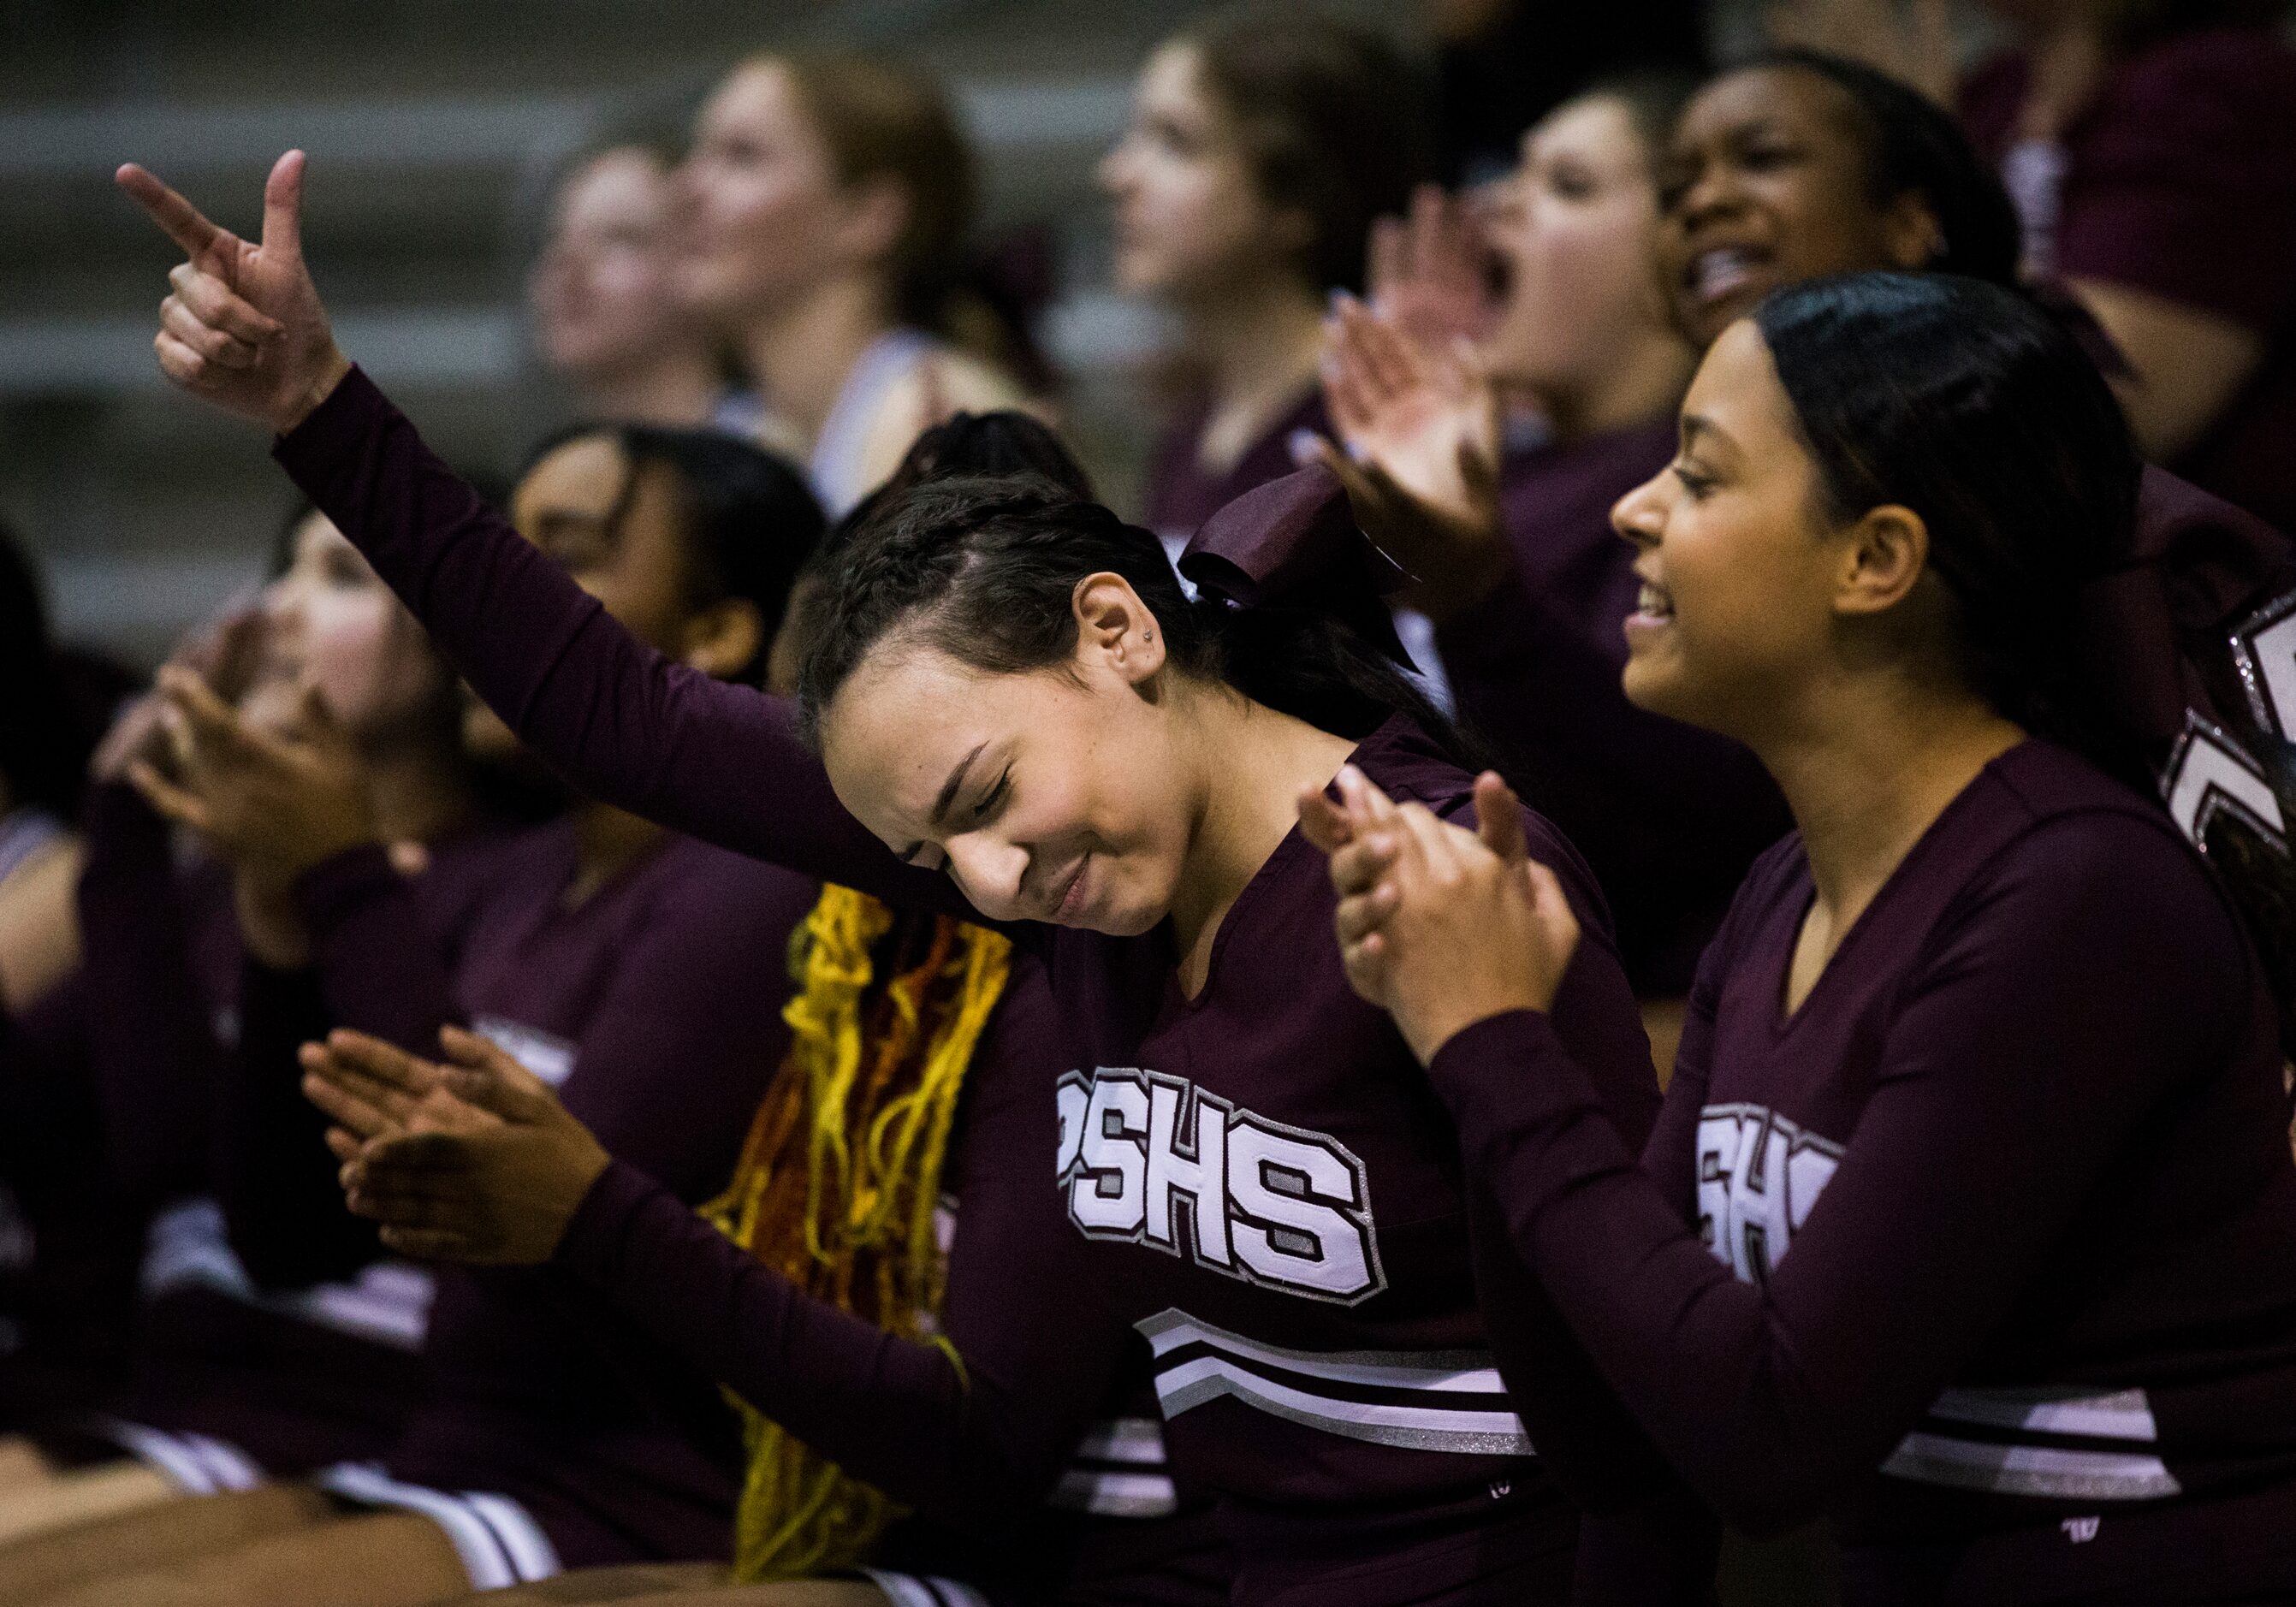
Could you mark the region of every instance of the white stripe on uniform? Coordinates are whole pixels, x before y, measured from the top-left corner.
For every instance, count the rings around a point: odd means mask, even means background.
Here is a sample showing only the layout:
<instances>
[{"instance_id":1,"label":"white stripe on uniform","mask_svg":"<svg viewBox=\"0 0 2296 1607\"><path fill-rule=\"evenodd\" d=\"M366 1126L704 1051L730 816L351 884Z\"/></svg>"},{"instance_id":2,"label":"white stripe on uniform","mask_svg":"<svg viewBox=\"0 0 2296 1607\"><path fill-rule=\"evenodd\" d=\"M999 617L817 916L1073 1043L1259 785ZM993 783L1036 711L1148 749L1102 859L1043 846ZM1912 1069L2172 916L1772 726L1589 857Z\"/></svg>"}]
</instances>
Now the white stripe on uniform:
<instances>
[{"instance_id":1,"label":"white stripe on uniform","mask_svg":"<svg viewBox=\"0 0 2296 1607\"><path fill-rule=\"evenodd\" d=\"M1883 1474L1910 1480L2007 1495L2067 1499L2141 1500L2179 1495L2182 1487L2156 1455L1998 1444L1954 1439L1917 1431L1906 1437L1881 1468Z\"/></svg>"},{"instance_id":2,"label":"white stripe on uniform","mask_svg":"<svg viewBox=\"0 0 2296 1607\"><path fill-rule=\"evenodd\" d=\"M187 1496L209 1496L250 1489L264 1480L262 1470L241 1450L208 1436L179 1433L119 1419L105 1418L97 1421L94 1431L160 1473Z\"/></svg>"},{"instance_id":3,"label":"white stripe on uniform","mask_svg":"<svg viewBox=\"0 0 2296 1607\"><path fill-rule=\"evenodd\" d=\"M1047 1501L1063 1510L1086 1512L1099 1516L1144 1519L1168 1516L1177 1510L1177 1488L1169 1476L1160 1473L1101 1472L1073 1466L1062 1473Z\"/></svg>"},{"instance_id":4,"label":"white stripe on uniform","mask_svg":"<svg viewBox=\"0 0 2296 1607\"><path fill-rule=\"evenodd\" d=\"M858 1570L887 1596L895 1607L994 1607L988 1596L962 1582L940 1576L917 1576L865 1568Z\"/></svg>"},{"instance_id":5,"label":"white stripe on uniform","mask_svg":"<svg viewBox=\"0 0 2296 1607\"><path fill-rule=\"evenodd\" d=\"M2158 1426L2146 1393L2142 1389L2095 1393L2076 1388L2029 1386L1947 1389L1927 1410L1927 1425L1906 1436L1880 1468L1883 1474L1909 1480L2005 1495L2064 1499L2147 1500L2180 1494L2181 1486L2157 1455L2112 1447L2158 1442ZM1954 1433L1946 1425L1958 1423L2021 1432L2108 1442L2094 1447L1991 1441Z\"/></svg>"},{"instance_id":6,"label":"white stripe on uniform","mask_svg":"<svg viewBox=\"0 0 2296 1607\"><path fill-rule=\"evenodd\" d=\"M524 1509L504 1496L480 1493L455 1494L395 1480L373 1464L344 1464L323 1471L313 1480L321 1488L360 1504L410 1512L434 1521L453 1544L474 1589L484 1591L548 1578L563 1570L552 1544Z\"/></svg>"},{"instance_id":7,"label":"white stripe on uniform","mask_svg":"<svg viewBox=\"0 0 2296 1607\"><path fill-rule=\"evenodd\" d=\"M1160 1368L1154 1382L1167 1421L1208 1401L1226 1396L1303 1426L1374 1443L1458 1454L1524 1455L1533 1449L1519 1416L1505 1406L1505 1388L1487 1352L1312 1352L1280 1347L1232 1333L1169 1309L1137 1324L1160 1362L1185 1347L1201 1346L1210 1353ZM1423 1398L1418 1402L1365 1402L1314 1390L1277 1373L1308 1380L1413 1392ZM1480 1396L1495 1404L1479 1408L1468 1402Z\"/></svg>"}]
</instances>

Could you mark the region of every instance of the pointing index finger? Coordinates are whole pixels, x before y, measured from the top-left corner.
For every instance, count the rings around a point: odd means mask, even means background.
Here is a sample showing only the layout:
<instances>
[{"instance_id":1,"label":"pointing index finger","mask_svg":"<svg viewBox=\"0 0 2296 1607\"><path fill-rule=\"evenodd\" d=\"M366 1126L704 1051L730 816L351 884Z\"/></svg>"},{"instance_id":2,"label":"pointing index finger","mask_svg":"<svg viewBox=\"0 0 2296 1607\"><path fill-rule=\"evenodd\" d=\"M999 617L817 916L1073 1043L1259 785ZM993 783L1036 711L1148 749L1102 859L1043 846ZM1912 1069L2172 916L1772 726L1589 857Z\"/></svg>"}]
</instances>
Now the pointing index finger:
<instances>
[{"instance_id":1,"label":"pointing index finger","mask_svg":"<svg viewBox=\"0 0 2296 1607\"><path fill-rule=\"evenodd\" d=\"M197 258L232 236L207 218L183 196L140 165L131 163L121 166L116 172L115 180L188 255Z\"/></svg>"}]
</instances>

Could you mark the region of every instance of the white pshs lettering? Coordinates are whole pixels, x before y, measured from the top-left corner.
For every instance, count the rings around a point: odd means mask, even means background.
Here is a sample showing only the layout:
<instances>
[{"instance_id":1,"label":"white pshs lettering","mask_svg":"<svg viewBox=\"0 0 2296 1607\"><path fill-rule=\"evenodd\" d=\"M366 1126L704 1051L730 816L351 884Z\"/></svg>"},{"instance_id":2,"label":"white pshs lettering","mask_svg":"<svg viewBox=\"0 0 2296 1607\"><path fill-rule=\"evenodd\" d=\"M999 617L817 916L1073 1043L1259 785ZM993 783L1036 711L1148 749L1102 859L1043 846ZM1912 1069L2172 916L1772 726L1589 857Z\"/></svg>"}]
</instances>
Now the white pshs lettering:
<instances>
[{"instance_id":1,"label":"white pshs lettering","mask_svg":"<svg viewBox=\"0 0 2296 1607\"><path fill-rule=\"evenodd\" d=\"M1086 1232L1137 1234L1145 1218L1146 1152L1143 1140L1146 1133L1149 1101L1146 1088L1136 1081L1110 1078L1097 1081L1091 1089L1083 1123L1077 1174L1070 1188L1070 1216Z\"/></svg>"},{"instance_id":2,"label":"white pshs lettering","mask_svg":"<svg viewBox=\"0 0 2296 1607\"><path fill-rule=\"evenodd\" d=\"M1072 1221L1088 1236L1145 1243L1221 1274L1312 1297L1352 1305L1386 1287L1371 1215L1367 1176L1360 1160L1331 1136L1287 1127L1233 1105L1178 1077L1128 1068L1102 1068L1093 1074L1071 1073L1058 1086L1060 1177Z\"/></svg>"}]
</instances>

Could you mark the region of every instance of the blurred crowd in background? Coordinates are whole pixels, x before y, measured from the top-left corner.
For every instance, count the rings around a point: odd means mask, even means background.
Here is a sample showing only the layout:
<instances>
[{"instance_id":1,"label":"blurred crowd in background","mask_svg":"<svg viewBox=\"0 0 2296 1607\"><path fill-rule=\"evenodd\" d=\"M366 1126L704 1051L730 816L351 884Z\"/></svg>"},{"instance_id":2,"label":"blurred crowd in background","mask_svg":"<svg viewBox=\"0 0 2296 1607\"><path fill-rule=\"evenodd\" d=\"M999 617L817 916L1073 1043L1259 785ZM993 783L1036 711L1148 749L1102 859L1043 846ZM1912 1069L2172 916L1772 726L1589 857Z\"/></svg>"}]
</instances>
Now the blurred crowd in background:
<instances>
[{"instance_id":1,"label":"blurred crowd in background","mask_svg":"<svg viewBox=\"0 0 2296 1607\"><path fill-rule=\"evenodd\" d=\"M169 656L248 700L316 685L329 740L358 750L389 840L422 843L478 806L529 821L559 807L327 521L283 502L254 441L160 397L145 326L170 258L104 178L132 156L250 235L261 168L290 143L310 151L308 252L346 349L632 628L701 655L728 598L763 619L713 674L787 685L764 656L795 582L735 552L741 520L785 516L806 492L832 522L896 471L921 430L958 413L1020 407L1061 430L1106 500L1174 548L1224 502L1319 455L1451 533L1399 627L1431 689L1519 750L1562 758L1542 799L1603 877L1655 1043L1745 863L1784 826L1775 796L1743 755L1628 709L1616 692L1608 506L1667 460L1675 409L1700 351L1772 288L1837 270L1934 268L2031 285L2093 342L2147 458L2267 523L2296 529L2296 66L2283 0L1790 0L1765 10L1702 0L1441 0L1268 13L1140 4L264 7L210 25L160 6L29 7L0 75L0 1002L24 1021L128 953L86 927L105 913L96 799L202 816L154 784L150 671ZM89 1169L53 1136L102 1127L98 1084L0 1129L0 1414L113 1399L131 1370L135 1284L195 1263L222 1232L166 1212L205 1186L167 1146ZM274 847L217 825L184 897L231 941L171 982L234 1009L237 945L290 967L310 960L309 910L281 916ZM1521 583L1597 620L1595 689L1562 714L1519 695L1565 671L1523 656L1521 599L1496 581L1477 533L1517 544ZM659 1157L705 1198L723 1178L755 1087L726 1094L717 1149ZM660 488L687 555L657 563L617 539ZM576 858L601 883L636 854L595 814ZM1694 791L1710 828L1694 846L1657 823ZM695 444L709 432L765 448L786 471ZM146 1236L157 1219L182 1233L172 1265Z\"/></svg>"}]
</instances>

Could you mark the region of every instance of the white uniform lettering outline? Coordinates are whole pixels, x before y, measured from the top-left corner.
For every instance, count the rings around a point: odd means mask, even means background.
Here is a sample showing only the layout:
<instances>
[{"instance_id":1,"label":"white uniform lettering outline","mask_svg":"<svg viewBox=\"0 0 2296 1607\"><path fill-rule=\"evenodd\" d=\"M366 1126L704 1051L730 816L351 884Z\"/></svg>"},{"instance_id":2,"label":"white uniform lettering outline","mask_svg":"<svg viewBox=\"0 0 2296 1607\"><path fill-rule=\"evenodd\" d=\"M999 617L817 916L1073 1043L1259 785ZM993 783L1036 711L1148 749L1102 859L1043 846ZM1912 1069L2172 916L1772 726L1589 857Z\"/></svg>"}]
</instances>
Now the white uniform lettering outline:
<instances>
[{"instance_id":1,"label":"white uniform lettering outline","mask_svg":"<svg viewBox=\"0 0 2296 1607\"><path fill-rule=\"evenodd\" d=\"M1359 1158L1335 1139L1247 1111L1176 1075L1132 1068L1103 1068L1065 1075L1055 1089L1061 1124L1057 1175L1072 1222L1089 1238L1144 1244L1226 1276L1311 1299L1353 1306L1386 1288L1370 1205L1367 1172Z\"/></svg>"},{"instance_id":2,"label":"white uniform lettering outline","mask_svg":"<svg viewBox=\"0 0 2296 1607\"><path fill-rule=\"evenodd\" d=\"M2272 599L2237 625L2232 634L2233 656L2252 712L2264 729L2296 742L2296 592Z\"/></svg>"},{"instance_id":3,"label":"white uniform lettering outline","mask_svg":"<svg viewBox=\"0 0 2296 1607\"><path fill-rule=\"evenodd\" d=\"M2205 853L2208 832L2219 813L2230 811L2285 853L2288 829L2278 800L2262 769L2226 734L2188 709L2185 726L2164 767L2161 785L2166 808L2182 832Z\"/></svg>"},{"instance_id":4,"label":"white uniform lettering outline","mask_svg":"<svg viewBox=\"0 0 2296 1607\"><path fill-rule=\"evenodd\" d=\"M1742 1282L1760 1284L1783 1259L1838 1166L1843 1148L1755 1103L1734 1103L1704 1107L1698 1126L1696 1173L1700 1233L1710 1251Z\"/></svg>"}]
</instances>

